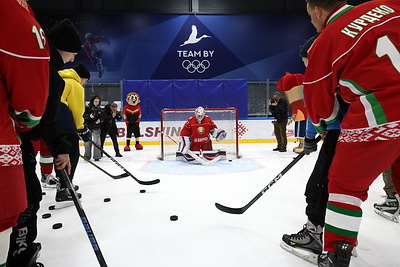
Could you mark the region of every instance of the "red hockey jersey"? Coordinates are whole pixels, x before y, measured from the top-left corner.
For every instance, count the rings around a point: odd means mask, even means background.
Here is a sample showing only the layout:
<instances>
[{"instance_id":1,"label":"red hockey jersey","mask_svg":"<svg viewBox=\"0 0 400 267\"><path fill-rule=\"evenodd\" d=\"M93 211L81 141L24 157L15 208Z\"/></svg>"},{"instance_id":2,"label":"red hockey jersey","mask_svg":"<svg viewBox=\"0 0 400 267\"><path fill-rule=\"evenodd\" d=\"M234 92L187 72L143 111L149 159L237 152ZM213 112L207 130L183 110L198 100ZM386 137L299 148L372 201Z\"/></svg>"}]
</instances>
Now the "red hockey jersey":
<instances>
[{"instance_id":1,"label":"red hockey jersey","mask_svg":"<svg viewBox=\"0 0 400 267\"><path fill-rule=\"evenodd\" d=\"M380 1L371 1L355 7L348 5L343 5L331 12L326 21L325 27L312 46L309 51L309 61L304 80L304 95L308 114L319 132L325 131L326 125L332 123L340 114L339 105L334 94L339 93L343 100L349 103L349 107L341 125L341 141L348 142L355 142L394 139L400 137L400 93L400 1L394 0L384 0Z\"/></svg>"},{"instance_id":2,"label":"red hockey jersey","mask_svg":"<svg viewBox=\"0 0 400 267\"><path fill-rule=\"evenodd\" d=\"M196 120L195 116L190 117L188 120L184 125L180 133L180 136L189 136L191 140L192 145L197 146L201 146L208 142L210 139L210 131L217 128L216 124L213 121L209 116L205 115L203 119L200 123Z\"/></svg>"},{"instance_id":3,"label":"red hockey jersey","mask_svg":"<svg viewBox=\"0 0 400 267\"><path fill-rule=\"evenodd\" d=\"M27 130L37 125L45 109L46 101L48 96L49 76L49 48L43 31L26 2L14 0L2 0L0 3L0 16L5 23L1 23L0 30L0 71L0 121L1 128L0 141L0 166L6 166L22 164L20 157L16 157L21 153L15 153L19 148L20 143L16 133L15 125L21 130Z\"/></svg>"}]
</instances>

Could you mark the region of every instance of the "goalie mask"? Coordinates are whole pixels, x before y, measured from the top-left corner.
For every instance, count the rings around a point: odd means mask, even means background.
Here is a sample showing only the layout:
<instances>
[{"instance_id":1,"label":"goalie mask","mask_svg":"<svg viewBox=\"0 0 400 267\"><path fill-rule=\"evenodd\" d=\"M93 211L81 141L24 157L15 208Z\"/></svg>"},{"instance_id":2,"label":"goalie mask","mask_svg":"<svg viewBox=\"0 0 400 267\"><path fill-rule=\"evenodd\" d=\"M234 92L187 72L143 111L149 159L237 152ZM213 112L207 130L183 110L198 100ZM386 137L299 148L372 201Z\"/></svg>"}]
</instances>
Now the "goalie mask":
<instances>
[{"instance_id":1,"label":"goalie mask","mask_svg":"<svg viewBox=\"0 0 400 267\"><path fill-rule=\"evenodd\" d=\"M135 106L140 103L140 99L139 95L135 92L131 92L127 94L126 100L129 105Z\"/></svg>"},{"instance_id":2,"label":"goalie mask","mask_svg":"<svg viewBox=\"0 0 400 267\"><path fill-rule=\"evenodd\" d=\"M203 107L199 106L200 107L196 108L195 113L196 120L200 123L203 119L205 115L205 111Z\"/></svg>"}]
</instances>

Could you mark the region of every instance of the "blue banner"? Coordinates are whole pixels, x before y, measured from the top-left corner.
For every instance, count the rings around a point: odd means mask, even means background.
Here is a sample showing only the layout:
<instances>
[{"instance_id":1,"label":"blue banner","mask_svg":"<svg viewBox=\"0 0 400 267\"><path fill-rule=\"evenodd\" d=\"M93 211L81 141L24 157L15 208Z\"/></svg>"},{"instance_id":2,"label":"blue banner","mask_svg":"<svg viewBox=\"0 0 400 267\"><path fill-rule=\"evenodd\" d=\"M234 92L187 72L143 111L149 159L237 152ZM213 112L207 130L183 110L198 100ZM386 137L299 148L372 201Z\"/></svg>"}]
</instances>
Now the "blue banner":
<instances>
[{"instance_id":1,"label":"blue banner","mask_svg":"<svg viewBox=\"0 0 400 267\"><path fill-rule=\"evenodd\" d=\"M75 14L59 16L50 16L39 16L38 19L46 31L58 21L67 16L72 19L84 43L84 49L76 58L75 63L71 63L66 67L70 67L77 63L83 63L89 67L92 75L91 82L118 82L122 80L177 79L241 79L252 81L279 80L287 71L293 73L304 73L304 67L299 55L299 50L301 46L307 39L315 34L315 30L306 14L273 14L251 15L154 15L132 14Z\"/></svg>"}]
</instances>

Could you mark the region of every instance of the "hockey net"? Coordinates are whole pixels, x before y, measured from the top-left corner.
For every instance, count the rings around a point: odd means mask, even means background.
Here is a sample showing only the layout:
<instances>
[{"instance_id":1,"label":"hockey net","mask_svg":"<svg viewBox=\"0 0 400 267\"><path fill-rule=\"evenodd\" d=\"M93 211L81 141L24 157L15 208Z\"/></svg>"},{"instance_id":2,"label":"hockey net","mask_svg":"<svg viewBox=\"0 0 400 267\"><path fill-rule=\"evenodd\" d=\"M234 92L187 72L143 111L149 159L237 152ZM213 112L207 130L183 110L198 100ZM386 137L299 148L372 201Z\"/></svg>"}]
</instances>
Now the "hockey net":
<instances>
[{"instance_id":1,"label":"hockey net","mask_svg":"<svg viewBox=\"0 0 400 267\"><path fill-rule=\"evenodd\" d=\"M160 113L160 117L162 133L160 141L161 149L159 159L164 160L174 160L175 158L179 142L179 135L183 126L189 118L189 117L194 116L195 109L163 109ZM223 129L228 133L224 141L218 142L213 138L211 138L213 143L213 150L223 149L226 150L227 158L239 158L238 133L237 131L238 127L238 113L236 108L206 108L205 110L207 115L214 121L218 128Z\"/></svg>"}]
</instances>

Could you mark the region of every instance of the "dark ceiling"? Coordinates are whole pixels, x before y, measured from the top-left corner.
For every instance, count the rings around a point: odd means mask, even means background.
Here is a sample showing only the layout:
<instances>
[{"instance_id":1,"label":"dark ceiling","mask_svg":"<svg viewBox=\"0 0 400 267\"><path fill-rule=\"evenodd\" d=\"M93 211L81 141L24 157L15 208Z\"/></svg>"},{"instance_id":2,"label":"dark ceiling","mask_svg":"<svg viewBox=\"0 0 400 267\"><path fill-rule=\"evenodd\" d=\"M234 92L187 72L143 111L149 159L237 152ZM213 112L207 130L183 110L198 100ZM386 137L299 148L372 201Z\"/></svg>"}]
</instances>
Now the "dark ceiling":
<instances>
[{"instance_id":1,"label":"dark ceiling","mask_svg":"<svg viewBox=\"0 0 400 267\"><path fill-rule=\"evenodd\" d=\"M107 13L136 13L159 14L231 14L290 13L300 13L305 12L305 0L30 0L29 2L36 14L55 13L59 14L66 13L84 12ZM358 4L369 0L348 0L349 4Z\"/></svg>"}]
</instances>

